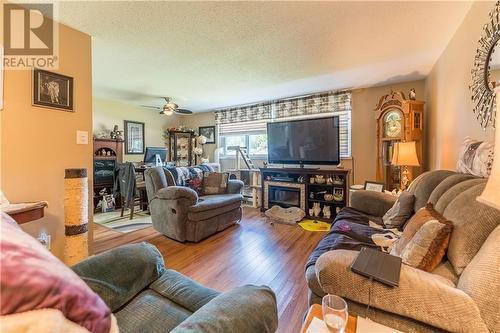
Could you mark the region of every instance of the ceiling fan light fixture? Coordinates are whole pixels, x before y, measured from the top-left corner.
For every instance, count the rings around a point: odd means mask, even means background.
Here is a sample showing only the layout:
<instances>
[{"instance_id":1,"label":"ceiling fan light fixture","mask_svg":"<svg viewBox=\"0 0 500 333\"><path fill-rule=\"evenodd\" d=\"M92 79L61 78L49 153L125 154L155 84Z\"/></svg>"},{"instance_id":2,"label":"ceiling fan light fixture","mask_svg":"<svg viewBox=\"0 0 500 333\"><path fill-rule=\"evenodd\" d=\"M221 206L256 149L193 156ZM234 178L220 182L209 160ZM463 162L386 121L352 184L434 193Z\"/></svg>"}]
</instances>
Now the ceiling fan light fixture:
<instances>
[{"instance_id":1,"label":"ceiling fan light fixture","mask_svg":"<svg viewBox=\"0 0 500 333\"><path fill-rule=\"evenodd\" d=\"M174 110L178 108L178 105L177 104L172 102L169 102L163 107L168 108Z\"/></svg>"},{"instance_id":2,"label":"ceiling fan light fixture","mask_svg":"<svg viewBox=\"0 0 500 333\"><path fill-rule=\"evenodd\" d=\"M173 114L174 112L174 110L169 108L164 108L162 112L161 113L166 115L169 116Z\"/></svg>"}]
</instances>

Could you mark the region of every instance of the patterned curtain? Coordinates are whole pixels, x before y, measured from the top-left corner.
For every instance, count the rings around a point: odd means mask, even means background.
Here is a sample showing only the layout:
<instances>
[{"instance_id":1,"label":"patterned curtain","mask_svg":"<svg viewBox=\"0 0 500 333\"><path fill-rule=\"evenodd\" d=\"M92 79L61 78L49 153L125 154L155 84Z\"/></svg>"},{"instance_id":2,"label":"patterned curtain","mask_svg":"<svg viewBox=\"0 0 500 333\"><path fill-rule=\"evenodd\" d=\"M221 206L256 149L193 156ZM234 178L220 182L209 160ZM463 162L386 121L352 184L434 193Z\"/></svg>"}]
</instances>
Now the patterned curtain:
<instances>
[{"instance_id":1,"label":"patterned curtain","mask_svg":"<svg viewBox=\"0 0 500 333\"><path fill-rule=\"evenodd\" d=\"M215 111L216 124L225 124L237 122L242 122L271 119L287 118L288 117L312 115L325 113L351 111L351 91L335 92L331 91L300 97L295 97L272 101L256 104L219 110Z\"/></svg>"},{"instance_id":2,"label":"patterned curtain","mask_svg":"<svg viewBox=\"0 0 500 333\"><path fill-rule=\"evenodd\" d=\"M351 111L351 92L326 92L308 96L288 99L284 100L279 100L274 103L275 114L273 118L277 119L290 117L312 115L324 113L338 112Z\"/></svg>"},{"instance_id":3,"label":"patterned curtain","mask_svg":"<svg viewBox=\"0 0 500 333\"><path fill-rule=\"evenodd\" d=\"M215 111L215 118L217 124L227 124L237 122L244 122L260 120L271 119L272 114L271 111L271 103L262 103L240 107L231 108Z\"/></svg>"}]
</instances>

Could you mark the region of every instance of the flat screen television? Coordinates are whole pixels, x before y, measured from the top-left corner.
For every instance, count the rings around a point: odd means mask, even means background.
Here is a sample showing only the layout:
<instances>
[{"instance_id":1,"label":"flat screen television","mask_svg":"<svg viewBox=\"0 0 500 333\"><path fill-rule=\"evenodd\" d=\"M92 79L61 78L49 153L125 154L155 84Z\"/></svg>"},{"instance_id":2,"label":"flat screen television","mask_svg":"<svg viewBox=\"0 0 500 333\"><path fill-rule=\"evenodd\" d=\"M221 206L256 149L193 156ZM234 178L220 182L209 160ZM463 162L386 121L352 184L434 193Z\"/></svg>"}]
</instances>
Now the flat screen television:
<instances>
[{"instance_id":1,"label":"flat screen television","mask_svg":"<svg viewBox=\"0 0 500 333\"><path fill-rule=\"evenodd\" d=\"M268 163L293 164L336 165L340 163L339 128L339 116L333 116L333 117L277 122L267 124L268 146Z\"/></svg>"}]
</instances>

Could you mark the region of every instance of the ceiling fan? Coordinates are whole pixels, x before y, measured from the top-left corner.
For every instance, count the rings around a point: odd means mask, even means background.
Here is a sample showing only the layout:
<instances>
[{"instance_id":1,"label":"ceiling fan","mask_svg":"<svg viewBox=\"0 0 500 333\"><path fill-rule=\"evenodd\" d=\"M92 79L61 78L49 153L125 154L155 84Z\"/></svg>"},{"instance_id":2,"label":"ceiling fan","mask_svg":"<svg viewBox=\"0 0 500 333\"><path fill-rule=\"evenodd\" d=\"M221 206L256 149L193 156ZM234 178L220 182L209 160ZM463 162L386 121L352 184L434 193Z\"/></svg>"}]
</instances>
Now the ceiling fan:
<instances>
[{"instance_id":1,"label":"ceiling fan","mask_svg":"<svg viewBox=\"0 0 500 333\"><path fill-rule=\"evenodd\" d=\"M160 111L159 114L164 114L168 116L172 115L174 113L178 114L187 115L194 113L190 110L179 108L177 104L173 102L172 101L170 97L163 97L166 103L162 106L161 107L153 106L142 105L142 107L156 109Z\"/></svg>"}]
</instances>

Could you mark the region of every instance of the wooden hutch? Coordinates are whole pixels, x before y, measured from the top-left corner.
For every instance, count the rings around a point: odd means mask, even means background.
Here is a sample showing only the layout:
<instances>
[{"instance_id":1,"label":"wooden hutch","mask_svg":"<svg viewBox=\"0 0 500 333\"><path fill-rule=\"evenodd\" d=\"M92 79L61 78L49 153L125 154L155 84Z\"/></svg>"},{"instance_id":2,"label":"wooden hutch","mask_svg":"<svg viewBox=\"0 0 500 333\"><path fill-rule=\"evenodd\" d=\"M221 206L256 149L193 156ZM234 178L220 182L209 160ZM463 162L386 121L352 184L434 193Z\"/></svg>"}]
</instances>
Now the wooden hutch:
<instances>
[{"instance_id":1,"label":"wooden hutch","mask_svg":"<svg viewBox=\"0 0 500 333\"><path fill-rule=\"evenodd\" d=\"M394 143L399 142L404 142L415 141L416 145L417 155L420 163L420 167L409 167L410 174L414 178L422 172L423 158L423 134L424 116L423 114L425 102L421 101L406 99L403 93L398 91L394 91L389 94L381 97L374 111L377 125L377 169L376 173L377 181L384 183L386 189L391 190L399 187L400 181L400 167L391 164Z\"/></svg>"},{"instance_id":2,"label":"wooden hutch","mask_svg":"<svg viewBox=\"0 0 500 333\"><path fill-rule=\"evenodd\" d=\"M174 162L176 166L181 167L191 166L196 164L197 160L193 150L196 146L196 137L194 131L182 131L170 131L168 138L169 150L168 148L169 156L169 161Z\"/></svg>"},{"instance_id":3,"label":"wooden hutch","mask_svg":"<svg viewBox=\"0 0 500 333\"><path fill-rule=\"evenodd\" d=\"M123 162L123 140L111 139L104 139L94 138L93 147L94 154L93 157L93 167L94 183L93 187L94 195L93 194L94 207L96 207L98 202L103 198L99 196L99 192L103 189L106 189L107 194L112 194L114 182L114 172L116 164ZM117 201L117 207L119 204Z\"/></svg>"}]
</instances>

